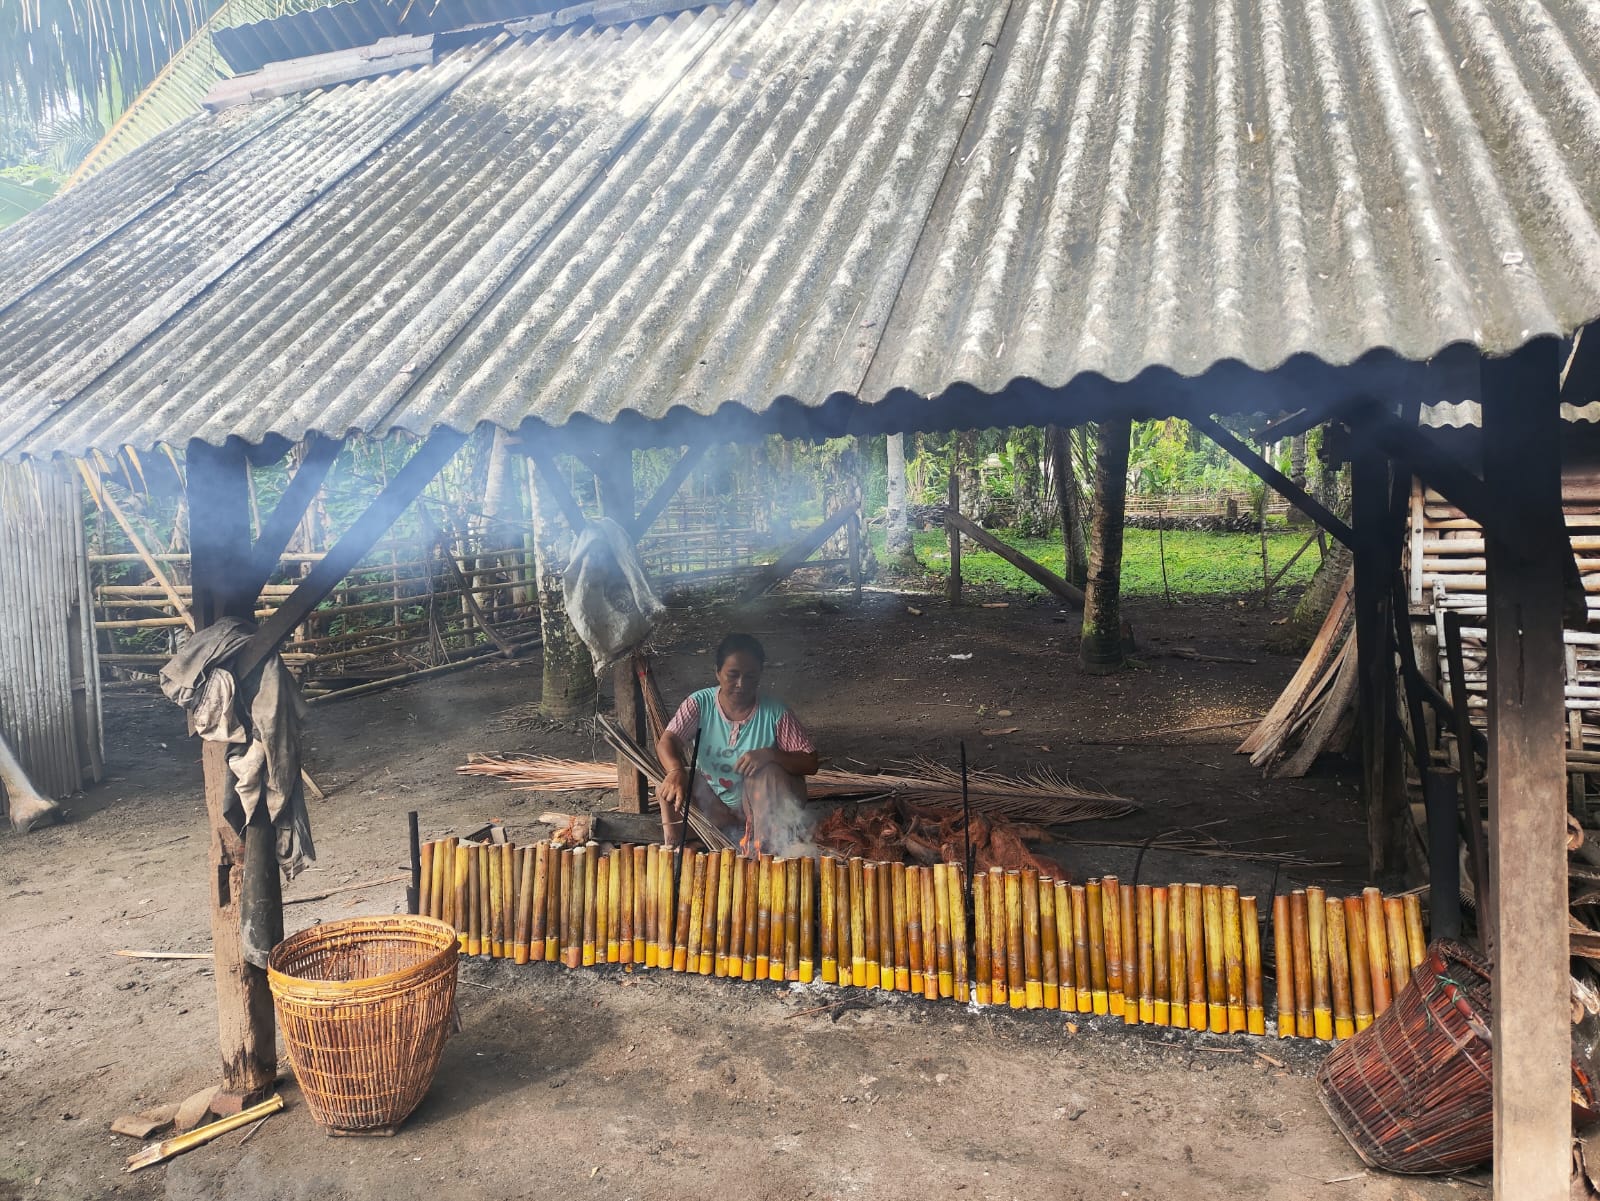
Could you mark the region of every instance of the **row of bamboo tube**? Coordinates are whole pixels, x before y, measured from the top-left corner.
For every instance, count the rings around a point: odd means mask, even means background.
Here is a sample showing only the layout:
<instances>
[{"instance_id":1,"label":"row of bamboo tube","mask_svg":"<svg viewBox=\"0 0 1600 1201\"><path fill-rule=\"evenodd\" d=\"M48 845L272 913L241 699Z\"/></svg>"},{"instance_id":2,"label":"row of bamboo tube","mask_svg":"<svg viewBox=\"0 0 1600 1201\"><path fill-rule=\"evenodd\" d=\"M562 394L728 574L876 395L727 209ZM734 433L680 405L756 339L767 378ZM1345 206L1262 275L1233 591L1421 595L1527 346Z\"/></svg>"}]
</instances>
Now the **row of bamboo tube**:
<instances>
[{"instance_id":1,"label":"row of bamboo tube","mask_svg":"<svg viewBox=\"0 0 1600 1201\"><path fill-rule=\"evenodd\" d=\"M1360 896L1332 897L1317 887L1274 896L1273 923L1279 1035L1343 1040L1364 1029L1386 1010L1425 957L1426 941L1418 896L1384 897L1378 888L1366 888Z\"/></svg>"},{"instance_id":2,"label":"row of bamboo tube","mask_svg":"<svg viewBox=\"0 0 1600 1201\"><path fill-rule=\"evenodd\" d=\"M463 953L575 967L617 963L746 980L814 981L992 1005L1114 1015L1125 1021L1228 1033L1267 1033L1258 904L1231 885L1129 885L1110 875L1079 885L1027 871L977 871L972 880L970 922L964 871L954 863L925 867L826 857L740 859L734 850L682 852L674 908L674 850L660 845L471 844L448 838L422 846L419 911L457 926ZM1346 1037L1384 1011L1423 952L1420 911L1415 898L1326 898L1319 888L1273 898L1279 1036ZM1363 916L1359 936L1345 920L1346 907Z\"/></svg>"}]
</instances>

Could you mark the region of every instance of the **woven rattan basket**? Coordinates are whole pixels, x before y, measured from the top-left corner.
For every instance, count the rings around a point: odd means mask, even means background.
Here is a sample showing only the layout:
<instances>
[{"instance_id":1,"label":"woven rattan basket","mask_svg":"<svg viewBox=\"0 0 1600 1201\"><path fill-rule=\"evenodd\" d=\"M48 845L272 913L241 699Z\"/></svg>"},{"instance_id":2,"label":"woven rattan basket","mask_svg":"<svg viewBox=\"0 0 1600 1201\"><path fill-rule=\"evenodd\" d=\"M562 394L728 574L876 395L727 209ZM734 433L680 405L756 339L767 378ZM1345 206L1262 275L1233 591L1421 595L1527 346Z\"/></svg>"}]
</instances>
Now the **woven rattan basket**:
<instances>
[{"instance_id":1,"label":"woven rattan basket","mask_svg":"<svg viewBox=\"0 0 1600 1201\"><path fill-rule=\"evenodd\" d=\"M286 939L271 953L268 974L279 1023L297 1080L315 1120L334 1134L392 1134L418 1104L431 1084L448 1030L455 992L458 943L455 929L431 918L402 915L350 919L313 926Z\"/></svg>"}]
</instances>

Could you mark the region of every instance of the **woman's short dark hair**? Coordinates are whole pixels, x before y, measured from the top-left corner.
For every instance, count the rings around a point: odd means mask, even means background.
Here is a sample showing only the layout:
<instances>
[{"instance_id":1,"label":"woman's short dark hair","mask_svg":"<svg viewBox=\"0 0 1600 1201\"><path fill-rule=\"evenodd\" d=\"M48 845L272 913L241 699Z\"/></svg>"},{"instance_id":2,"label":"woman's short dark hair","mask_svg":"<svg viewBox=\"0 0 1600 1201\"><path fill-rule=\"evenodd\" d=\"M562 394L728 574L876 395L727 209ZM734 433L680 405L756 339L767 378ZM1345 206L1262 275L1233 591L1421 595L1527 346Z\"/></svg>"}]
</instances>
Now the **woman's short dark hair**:
<instances>
[{"instance_id":1,"label":"woman's short dark hair","mask_svg":"<svg viewBox=\"0 0 1600 1201\"><path fill-rule=\"evenodd\" d=\"M725 637L717 647L715 657L716 670L720 670L730 656L736 653L743 653L751 656L762 666L765 662L765 652L760 642L752 636L744 633L731 633Z\"/></svg>"}]
</instances>

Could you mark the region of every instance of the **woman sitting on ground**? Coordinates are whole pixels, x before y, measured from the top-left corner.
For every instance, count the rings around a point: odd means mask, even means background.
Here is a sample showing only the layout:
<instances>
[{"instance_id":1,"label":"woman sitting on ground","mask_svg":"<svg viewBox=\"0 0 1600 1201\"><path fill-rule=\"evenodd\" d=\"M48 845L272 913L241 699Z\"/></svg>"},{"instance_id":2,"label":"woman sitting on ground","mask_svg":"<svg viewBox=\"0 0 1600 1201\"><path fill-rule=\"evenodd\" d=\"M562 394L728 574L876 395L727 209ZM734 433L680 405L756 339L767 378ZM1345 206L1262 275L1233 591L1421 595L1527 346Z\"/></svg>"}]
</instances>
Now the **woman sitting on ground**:
<instances>
[{"instance_id":1,"label":"woman sitting on ground","mask_svg":"<svg viewBox=\"0 0 1600 1201\"><path fill-rule=\"evenodd\" d=\"M758 695L766 655L760 643L748 634L734 633L723 639L715 654L717 687L699 690L686 699L658 741L657 753L668 774L659 790L665 841L674 846L681 836L685 796L691 791L688 762L697 730L700 736L698 765L692 787L694 806L734 838L747 837L746 852L786 853L789 844L804 841L805 777L818 771L819 759L809 735L782 701Z\"/></svg>"}]
</instances>

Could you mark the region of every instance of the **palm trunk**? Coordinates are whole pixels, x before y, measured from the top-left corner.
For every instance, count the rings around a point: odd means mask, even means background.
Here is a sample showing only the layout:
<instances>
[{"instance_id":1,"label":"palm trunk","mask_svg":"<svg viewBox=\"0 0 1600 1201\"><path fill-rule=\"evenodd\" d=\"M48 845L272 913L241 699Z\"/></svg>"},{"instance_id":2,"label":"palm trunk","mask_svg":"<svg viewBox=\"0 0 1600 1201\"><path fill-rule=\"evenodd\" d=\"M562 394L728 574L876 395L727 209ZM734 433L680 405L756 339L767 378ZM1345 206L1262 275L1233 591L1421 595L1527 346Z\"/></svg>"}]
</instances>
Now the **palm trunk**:
<instances>
[{"instance_id":1,"label":"palm trunk","mask_svg":"<svg viewBox=\"0 0 1600 1201\"><path fill-rule=\"evenodd\" d=\"M1080 588L1084 586L1088 574L1087 553L1083 530L1082 509L1072 448L1070 430L1051 425L1047 430L1047 449L1063 535L1064 565L1064 578Z\"/></svg>"},{"instance_id":2,"label":"palm trunk","mask_svg":"<svg viewBox=\"0 0 1600 1201\"><path fill-rule=\"evenodd\" d=\"M1100 422L1096 458L1096 498L1079 659L1085 671L1094 674L1110 674L1126 666L1120 609L1120 577L1122 557L1125 491L1131 436L1131 422L1127 418Z\"/></svg>"},{"instance_id":3,"label":"palm trunk","mask_svg":"<svg viewBox=\"0 0 1600 1201\"><path fill-rule=\"evenodd\" d=\"M543 669L540 713L549 718L565 719L592 711L597 691L592 659L566 616L562 584L565 559L558 507L544 492L531 461L528 470L535 547L537 592L541 621Z\"/></svg>"},{"instance_id":4,"label":"palm trunk","mask_svg":"<svg viewBox=\"0 0 1600 1201\"><path fill-rule=\"evenodd\" d=\"M917 566L908 522L907 505L907 483L903 433L894 433L887 436L886 556L894 570L916 570Z\"/></svg>"}]
</instances>

